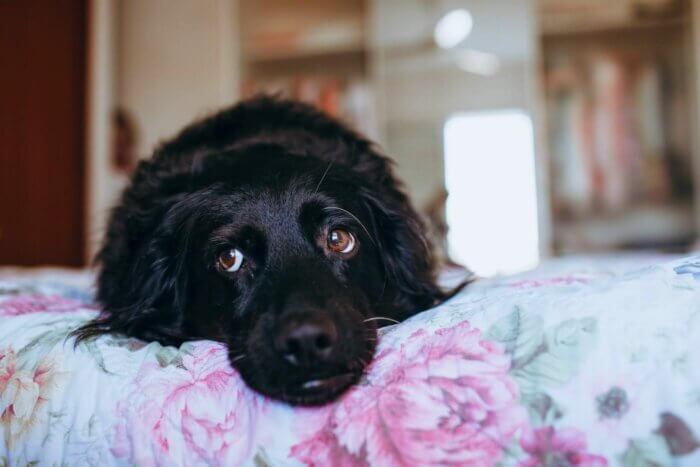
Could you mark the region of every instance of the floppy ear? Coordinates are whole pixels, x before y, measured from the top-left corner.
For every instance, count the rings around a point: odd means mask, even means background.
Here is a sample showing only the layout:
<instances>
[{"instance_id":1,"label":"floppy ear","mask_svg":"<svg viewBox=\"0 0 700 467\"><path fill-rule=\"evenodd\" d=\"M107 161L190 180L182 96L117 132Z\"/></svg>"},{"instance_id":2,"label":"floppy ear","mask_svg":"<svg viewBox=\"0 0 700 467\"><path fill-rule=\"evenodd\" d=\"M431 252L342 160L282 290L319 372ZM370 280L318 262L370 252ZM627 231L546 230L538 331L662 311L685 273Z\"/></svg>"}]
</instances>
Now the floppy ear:
<instances>
[{"instance_id":1,"label":"floppy ear","mask_svg":"<svg viewBox=\"0 0 700 467\"><path fill-rule=\"evenodd\" d=\"M397 188L381 194L366 190L361 194L362 201L371 221L370 229L386 274L388 298L392 300L400 319L404 319L418 312L434 306L449 296L436 285L435 274L436 265L429 242L423 233L425 230L422 222L406 197Z\"/></svg>"},{"instance_id":2,"label":"floppy ear","mask_svg":"<svg viewBox=\"0 0 700 467\"><path fill-rule=\"evenodd\" d=\"M104 307L103 315L74 332L78 341L98 334L117 332L147 340L156 340L164 344L178 344L187 338L184 329L185 308L188 299L189 277L186 261L189 239L194 217L186 215L189 211L179 208L183 198L176 196L146 212L139 212L140 216L126 216L127 210L114 212L107 240L97 259L102 267L98 279L98 300Z\"/></svg>"}]
</instances>

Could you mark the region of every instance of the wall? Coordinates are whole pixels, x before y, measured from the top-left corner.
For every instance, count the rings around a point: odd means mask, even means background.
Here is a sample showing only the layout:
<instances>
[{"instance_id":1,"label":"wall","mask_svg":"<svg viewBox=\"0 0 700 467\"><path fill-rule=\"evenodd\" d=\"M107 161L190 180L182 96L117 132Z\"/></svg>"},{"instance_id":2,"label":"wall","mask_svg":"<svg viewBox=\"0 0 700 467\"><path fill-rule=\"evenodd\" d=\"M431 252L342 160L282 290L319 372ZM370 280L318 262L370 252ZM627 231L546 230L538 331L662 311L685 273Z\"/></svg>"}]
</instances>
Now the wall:
<instances>
[{"instance_id":1,"label":"wall","mask_svg":"<svg viewBox=\"0 0 700 467\"><path fill-rule=\"evenodd\" d=\"M118 195L121 185L114 183L110 171L110 116L115 103L115 94L117 43L117 3L110 0L92 0L89 10L89 29L87 100L86 145L87 159L86 182L87 204L86 241L85 256L88 263L93 258L101 240L109 208Z\"/></svg>"},{"instance_id":2,"label":"wall","mask_svg":"<svg viewBox=\"0 0 700 467\"><path fill-rule=\"evenodd\" d=\"M235 100L239 88L236 69L238 48L235 28L236 4L234 0L121 0L120 5L119 73L118 102L134 116L140 130L138 152L143 156L147 156L159 141L172 135L189 122Z\"/></svg>"},{"instance_id":3,"label":"wall","mask_svg":"<svg viewBox=\"0 0 700 467\"><path fill-rule=\"evenodd\" d=\"M148 157L158 142L173 135L189 122L236 100L238 96L238 41L237 26L238 0L93 0L90 19L89 92L89 125L87 142L89 158L88 199L88 243L86 256L93 257L103 233L108 213L126 183L126 177L114 173L110 166L111 144L111 114L116 107L122 107L129 112L137 125L138 133L136 152L141 157Z\"/></svg>"}]
</instances>

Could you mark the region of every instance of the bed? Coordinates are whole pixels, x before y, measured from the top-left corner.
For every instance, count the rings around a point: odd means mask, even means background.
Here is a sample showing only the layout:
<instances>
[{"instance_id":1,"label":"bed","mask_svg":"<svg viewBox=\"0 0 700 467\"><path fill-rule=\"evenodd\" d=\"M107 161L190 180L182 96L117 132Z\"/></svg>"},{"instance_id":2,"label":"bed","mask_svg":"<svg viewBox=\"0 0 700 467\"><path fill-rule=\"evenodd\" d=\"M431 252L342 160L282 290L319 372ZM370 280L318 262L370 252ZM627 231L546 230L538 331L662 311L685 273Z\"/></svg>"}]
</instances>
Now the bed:
<instances>
[{"instance_id":1,"label":"bed","mask_svg":"<svg viewBox=\"0 0 700 467\"><path fill-rule=\"evenodd\" d=\"M188 342L177 349L117 336L107 336L75 346L67 333L99 312L92 302L91 273L53 270L5 270L0 273L0 466L31 465L257 465L370 465L581 466L700 465L700 257L637 256L610 258L577 258L550 262L529 273L478 281L448 302L382 331L376 357L362 381L335 403L321 408L294 408L265 398L249 390L228 363L223 346L209 341ZM445 282L458 280L459 273L445 274Z\"/></svg>"}]
</instances>

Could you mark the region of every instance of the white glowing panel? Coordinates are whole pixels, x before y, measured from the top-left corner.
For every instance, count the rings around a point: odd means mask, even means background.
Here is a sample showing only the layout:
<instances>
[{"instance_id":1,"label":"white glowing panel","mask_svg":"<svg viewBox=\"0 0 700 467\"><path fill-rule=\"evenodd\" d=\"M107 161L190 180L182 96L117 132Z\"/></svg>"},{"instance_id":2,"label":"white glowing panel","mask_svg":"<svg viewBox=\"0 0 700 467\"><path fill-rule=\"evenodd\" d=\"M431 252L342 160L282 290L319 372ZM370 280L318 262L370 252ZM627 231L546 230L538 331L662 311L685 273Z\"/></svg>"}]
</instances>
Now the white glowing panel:
<instances>
[{"instance_id":1,"label":"white glowing panel","mask_svg":"<svg viewBox=\"0 0 700 467\"><path fill-rule=\"evenodd\" d=\"M450 254L454 260L467 266L478 275L485 276L522 271L534 267L539 260L538 241L537 206L533 130L530 116L518 110L461 114L454 115L446 122L444 130L446 185L449 195L446 208L446 214L449 227L448 242Z\"/></svg>"}]
</instances>

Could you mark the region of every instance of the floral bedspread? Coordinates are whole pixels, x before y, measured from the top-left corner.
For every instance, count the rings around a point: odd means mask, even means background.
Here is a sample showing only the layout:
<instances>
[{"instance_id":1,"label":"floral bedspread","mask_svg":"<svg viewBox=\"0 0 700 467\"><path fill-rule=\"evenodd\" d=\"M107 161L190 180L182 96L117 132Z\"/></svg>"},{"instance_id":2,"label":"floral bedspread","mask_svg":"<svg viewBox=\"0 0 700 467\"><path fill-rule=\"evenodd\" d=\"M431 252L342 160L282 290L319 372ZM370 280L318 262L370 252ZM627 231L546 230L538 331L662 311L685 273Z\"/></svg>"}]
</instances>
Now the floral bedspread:
<instances>
[{"instance_id":1,"label":"floral bedspread","mask_svg":"<svg viewBox=\"0 0 700 467\"><path fill-rule=\"evenodd\" d=\"M96 314L87 276L55 272L47 274L0 274L0 465L187 465L356 465L593 466L700 465L700 256L682 258L648 257L631 260L579 260L554 262L527 274L479 281L447 303L383 331L376 356L365 379L334 404L320 408L295 408L266 399L249 390L230 366L221 345L206 340L184 344L179 349L122 337L106 336L74 347L67 333Z\"/></svg>"}]
</instances>

